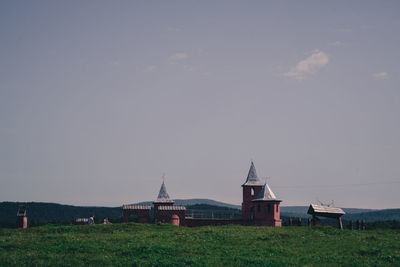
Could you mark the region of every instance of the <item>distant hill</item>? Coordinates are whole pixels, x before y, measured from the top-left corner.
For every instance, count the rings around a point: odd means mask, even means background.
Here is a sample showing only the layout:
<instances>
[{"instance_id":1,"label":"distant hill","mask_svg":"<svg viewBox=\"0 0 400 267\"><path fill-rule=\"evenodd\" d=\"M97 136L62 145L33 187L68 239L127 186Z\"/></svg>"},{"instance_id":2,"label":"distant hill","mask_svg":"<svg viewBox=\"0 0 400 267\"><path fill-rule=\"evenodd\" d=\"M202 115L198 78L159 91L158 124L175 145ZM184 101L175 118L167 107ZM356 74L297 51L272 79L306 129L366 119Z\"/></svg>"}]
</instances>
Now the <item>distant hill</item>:
<instances>
[{"instance_id":1,"label":"distant hill","mask_svg":"<svg viewBox=\"0 0 400 267\"><path fill-rule=\"evenodd\" d=\"M70 223L74 222L76 218L86 218L93 214L98 222L106 217L115 222L121 221L122 213L122 207L87 207L38 202L0 202L0 226L14 226L16 221L16 213L20 204L26 205L29 222L30 226L48 223ZM240 215L240 206L207 199L177 199L174 204L187 206L189 211L190 209L193 214L193 210L206 210L215 214L217 210L219 214L234 214L234 216ZM363 219L369 222L396 220L400 220L400 209L373 210L367 209L362 209L344 208L346 215L343 216L343 220L352 220ZM311 216L307 214L308 206L281 206L281 214L282 218L296 217L307 218ZM139 204L146 204L151 205L153 202L140 202Z\"/></svg>"},{"instance_id":2,"label":"distant hill","mask_svg":"<svg viewBox=\"0 0 400 267\"><path fill-rule=\"evenodd\" d=\"M387 209L383 210L378 210L367 212L348 214L344 215L343 218L345 220L358 220L358 219L362 220L366 220L367 222L386 221L396 220L400 220L400 209Z\"/></svg>"},{"instance_id":3,"label":"distant hill","mask_svg":"<svg viewBox=\"0 0 400 267\"><path fill-rule=\"evenodd\" d=\"M27 213L30 226L31 225L43 224L52 222L57 223L72 223L77 218L85 217L86 218L93 214L97 220L101 220L105 217L113 220L120 218L122 215L122 207L82 207L69 205L65 205L53 203L33 202L0 202L0 225L14 225L16 221L16 214L20 204L24 204L27 208Z\"/></svg>"}]
</instances>

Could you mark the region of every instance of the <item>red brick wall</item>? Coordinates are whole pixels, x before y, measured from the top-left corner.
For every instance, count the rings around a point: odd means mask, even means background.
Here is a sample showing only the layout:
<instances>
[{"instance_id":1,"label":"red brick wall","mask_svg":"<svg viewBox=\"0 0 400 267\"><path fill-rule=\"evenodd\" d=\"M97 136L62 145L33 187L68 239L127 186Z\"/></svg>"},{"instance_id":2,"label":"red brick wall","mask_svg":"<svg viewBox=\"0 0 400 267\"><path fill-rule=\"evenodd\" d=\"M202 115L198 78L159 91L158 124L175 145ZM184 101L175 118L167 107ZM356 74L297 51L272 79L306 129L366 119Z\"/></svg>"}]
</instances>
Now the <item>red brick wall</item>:
<instances>
[{"instance_id":1,"label":"red brick wall","mask_svg":"<svg viewBox=\"0 0 400 267\"><path fill-rule=\"evenodd\" d=\"M159 210L158 207L163 206L172 206L175 204L173 203L158 203L154 202L153 205L154 203L154 219L156 223L159 222L163 222L164 218L162 221L160 216L161 216L163 215L159 214Z\"/></svg>"},{"instance_id":2,"label":"red brick wall","mask_svg":"<svg viewBox=\"0 0 400 267\"><path fill-rule=\"evenodd\" d=\"M132 214L137 216L138 218L138 222L141 223L150 223L150 210L138 209L124 209L123 212L123 221L125 222L129 222L129 216L132 215Z\"/></svg>"},{"instance_id":3,"label":"red brick wall","mask_svg":"<svg viewBox=\"0 0 400 267\"><path fill-rule=\"evenodd\" d=\"M251 209L255 207L254 202L251 201L256 198L262 189L262 185L256 186L249 186L245 185L244 187L243 185L243 193L242 212L242 216L244 220L251 220L253 216L254 218L254 212L252 215ZM252 196L251 192L251 188L252 189L254 190L254 194Z\"/></svg>"},{"instance_id":4,"label":"red brick wall","mask_svg":"<svg viewBox=\"0 0 400 267\"><path fill-rule=\"evenodd\" d=\"M186 211L184 210L161 210L157 209L157 213L155 209L155 215L154 220L155 218L155 223L160 223L158 222L166 223L170 223L172 215L176 214L179 218L180 223L181 225L185 225L185 217Z\"/></svg>"},{"instance_id":5,"label":"red brick wall","mask_svg":"<svg viewBox=\"0 0 400 267\"><path fill-rule=\"evenodd\" d=\"M280 211L280 202L278 201L259 201L261 202L256 201L258 202L253 202L255 206L255 212L254 219L255 225L277 226L281 226Z\"/></svg>"}]
</instances>

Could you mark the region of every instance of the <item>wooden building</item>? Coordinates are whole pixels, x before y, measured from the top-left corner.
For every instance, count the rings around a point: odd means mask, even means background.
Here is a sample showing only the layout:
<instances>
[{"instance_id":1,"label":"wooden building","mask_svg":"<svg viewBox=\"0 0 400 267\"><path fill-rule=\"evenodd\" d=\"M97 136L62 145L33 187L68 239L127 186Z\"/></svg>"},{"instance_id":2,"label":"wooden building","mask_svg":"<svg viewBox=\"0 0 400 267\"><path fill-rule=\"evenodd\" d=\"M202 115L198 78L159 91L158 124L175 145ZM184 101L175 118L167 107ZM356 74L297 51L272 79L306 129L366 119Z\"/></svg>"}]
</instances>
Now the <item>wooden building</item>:
<instances>
[{"instance_id":1,"label":"wooden building","mask_svg":"<svg viewBox=\"0 0 400 267\"><path fill-rule=\"evenodd\" d=\"M339 229L343 229L343 226L341 218L345 213L341 208L332 207L328 206L314 204L310 204L309 208L307 213L313 216L311 221L312 225L316 225L319 220L318 220L317 216L331 218L337 219Z\"/></svg>"}]
</instances>

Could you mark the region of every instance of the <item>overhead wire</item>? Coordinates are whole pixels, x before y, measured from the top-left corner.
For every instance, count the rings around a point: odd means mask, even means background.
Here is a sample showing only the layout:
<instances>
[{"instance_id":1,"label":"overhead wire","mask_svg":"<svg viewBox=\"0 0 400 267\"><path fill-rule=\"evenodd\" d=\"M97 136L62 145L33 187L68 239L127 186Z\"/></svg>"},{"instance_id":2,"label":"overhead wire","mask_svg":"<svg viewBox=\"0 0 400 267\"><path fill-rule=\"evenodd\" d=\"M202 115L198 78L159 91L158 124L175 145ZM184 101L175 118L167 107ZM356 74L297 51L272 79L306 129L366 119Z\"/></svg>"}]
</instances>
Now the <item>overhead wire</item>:
<instances>
[{"instance_id":1,"label":"overhead wire","mask_svg":"<svg viewBox=\"0 0 400 267\"><path fill-rule=\"evenodd\" d=\"M316 185L317 184L308 185L302 184L304 185L275 185L272 187L277 188L293 188L312 187L339 187L358 186L378 185L385 184L395 184L400 183L400 180L396 180L398 181L389 181L373 182L359 183L339 184L332 184L322 185L324 184Z\"/></svg>"}]
</instances>

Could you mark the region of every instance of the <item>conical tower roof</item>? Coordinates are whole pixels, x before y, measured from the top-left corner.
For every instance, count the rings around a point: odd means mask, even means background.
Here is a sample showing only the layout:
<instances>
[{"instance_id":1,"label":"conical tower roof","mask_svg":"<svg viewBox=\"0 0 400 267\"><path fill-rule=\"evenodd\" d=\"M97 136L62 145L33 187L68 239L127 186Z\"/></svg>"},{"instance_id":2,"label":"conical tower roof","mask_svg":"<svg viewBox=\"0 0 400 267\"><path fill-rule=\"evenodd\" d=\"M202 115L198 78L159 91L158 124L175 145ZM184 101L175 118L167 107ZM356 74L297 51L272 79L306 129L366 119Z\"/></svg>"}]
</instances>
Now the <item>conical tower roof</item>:
<instances>
[{"instance_id":1,"label":"conical tower roof","mask_svg":"<svg viewBox=\"0 0 400 267\"><path fill-rule=\"evenodd\" d=\"M251 162L251 164L246 181L243 185L243 186L247 185L252 186L261 186L263 185L259 178L258 178L256 170L253 162Z\"/></svg>"},{"instance_id":2,"label":"conical tower roof","mask_svg":"<svg viewBox=\"0 0 400 267\"><path fill-rule=\"evenodd\" d=\"M166 187L164 181L163 181L157 198L156 203L171 203L175 202L171 199L170 198L167 192Z\"/></svg>"},{"instance_id":3,"label":"conical tower roof","mask_svg":"<svg viewBox=\"0 0 400 267\"><path fill-rule=\"evenodd\" d=\"M268 184L265 183L256 199L252 200L253 201L271 201L269 200L279 201L268 185Z\"/></svg>"}]
</instances>

